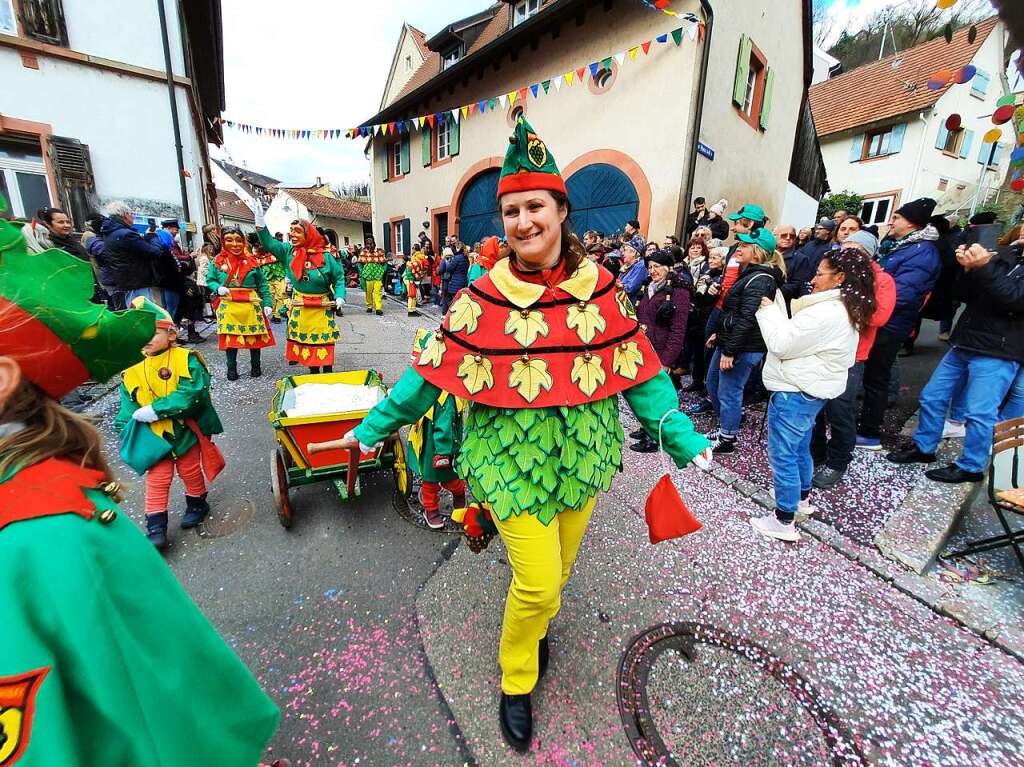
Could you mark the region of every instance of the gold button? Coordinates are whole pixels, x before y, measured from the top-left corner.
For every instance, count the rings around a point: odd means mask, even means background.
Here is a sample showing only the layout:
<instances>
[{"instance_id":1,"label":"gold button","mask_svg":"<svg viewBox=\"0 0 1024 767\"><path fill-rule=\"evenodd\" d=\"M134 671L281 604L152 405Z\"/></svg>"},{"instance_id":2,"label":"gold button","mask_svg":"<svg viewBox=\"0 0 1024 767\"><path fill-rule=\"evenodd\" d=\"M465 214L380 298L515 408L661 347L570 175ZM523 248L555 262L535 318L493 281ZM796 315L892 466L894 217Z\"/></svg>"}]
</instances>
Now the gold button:
<instances>
[{"instance_id":1,"label":"gold button","mask_svg":"<svg viewBox=\"0 0 1024 767\"><path fill-rule=\"evenodd\" d=\"M100 512L98 516L99 522L105 525L109 524L115 520L117 516L117 512L111 509L107 509Z\"/></svg>"},{"instance_id":2,"label":"gold button","mask_svg":"<svg viewBox=\"0 0 1024 767\"><path fill-rule=\"evenodd\" d=\"M587 351L584 355L584 359L589 362L592 358L591 352Z\"/></svg>"},{"instance_id":3,"label":"gold button","mask_svg":"<svg viewBox=\"0 0 1024 767\"><path fill-rule=\"evenodd\" d=\"M620 349L624 351L628 350L626 349L628 348L626 343L622 343L620 346Z\"/></svg>"},{"instance_id":4,"label":"gold button","mask_svg":"<svg viewBox=\"0 0 1024 767\"><path fill-rule=\"evenodd\" d=\"M440 331L436 331L434 335L435 339L439 340L443 339L443 332L439 330Z\"/></svg>"},{"instance_id":5,"label":"gold button","mask_svg":"<svg viewBox=\"0 0 1024 767\"><path fill-rule=\"evenodd\" d=\"M473 358L476 363L480 363L482 362L482 358L481 355L477 355Z\"/></svg>"},{"instance_id":6,"label":"gold button","mask_svg":"<svg viewBox=\"0 0 1024 767\"><path fill-rule=\"evenodd\" d=\"M582 300L578 302L578 308L581 310L585 310L587 306L586 302Z\"/></svg>"},{"instance_id":7,"label":"gold button","mask_svg":"<svg viewBox=\"0 0 1024 767\"><path fill-rule=\"evenodd\" d=\"M522 318L528 318L530 313L529 311L524 309L520 313Z\"/></svg>"},{"instance_id":8,"label":"gold button","mask_svg":"<svg viewBox=\"0 0 1024 767\"><path fill-rule=\"evenodd\" d=\"M647 328L648 327L644 324L641 324L640 326L642 330L646 332Z\"/></svg>"},{"instance_id":9,"label":"gold button","mask_svg":"<svg viewBox=\"0 0 1024 767\"><path fill-rule=\"evenodd\" d=\"M529 360L529 355L527 354L523 354L521 358L523 360L521 361L528 362Z\"/></svg>"}]
</instances>

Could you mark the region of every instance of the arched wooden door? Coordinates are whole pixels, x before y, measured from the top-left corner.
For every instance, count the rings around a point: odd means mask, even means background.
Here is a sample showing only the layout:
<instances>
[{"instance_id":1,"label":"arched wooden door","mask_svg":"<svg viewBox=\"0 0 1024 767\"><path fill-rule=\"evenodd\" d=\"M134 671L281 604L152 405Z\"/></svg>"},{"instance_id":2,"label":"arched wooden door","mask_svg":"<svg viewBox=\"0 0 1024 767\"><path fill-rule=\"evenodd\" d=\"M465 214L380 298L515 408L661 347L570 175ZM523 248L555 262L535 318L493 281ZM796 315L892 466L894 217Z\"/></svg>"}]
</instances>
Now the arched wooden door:
<instances>
[{"instance_id":1,"label":"arched wooden door","mask_svg":"<svg viewBox=\"0 0 1024 767\"><path fill-rule=\"evenodd\" d=\"M589 230L597 230L607 235L622 231L626 221L638 218L639 196L632 182L625 173L612 165L604 163L595 163L579 169L566 182L573 209L571 220L574 230L580 235Z\"/></svg>"},{"instance_id":2,"label":"arched wooden door","mask_svg":"<svg viewBox=\"0 0 1024 767\"><path fill-rule=\"evenodd\" d=\"M500 171L496 169L489 169L476 176L466 187L459 202L459 240L470 246L474 243L492 235L503 237L504 231L500 218L496 195Z\"/></svg>"}]
</instances>

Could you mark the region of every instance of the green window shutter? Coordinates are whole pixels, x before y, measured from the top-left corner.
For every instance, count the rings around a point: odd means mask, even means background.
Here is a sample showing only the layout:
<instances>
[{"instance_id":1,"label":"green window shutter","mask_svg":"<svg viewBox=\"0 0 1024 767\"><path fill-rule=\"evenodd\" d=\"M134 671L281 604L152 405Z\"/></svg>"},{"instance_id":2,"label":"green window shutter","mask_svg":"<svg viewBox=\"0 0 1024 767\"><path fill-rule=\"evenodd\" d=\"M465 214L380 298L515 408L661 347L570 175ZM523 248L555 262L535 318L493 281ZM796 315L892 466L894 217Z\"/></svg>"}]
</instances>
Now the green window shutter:
<instances>
[{"instance_id":1,"label":"green window shutter","mask_svg":"<svg viewBox=\"0 0 1024 767\"><path fill-rule=\"evenodd\" d=\"M403 254L407 256L411 254L411 223L409 219L404 219L399 224L402 230L403 250Z\"/></svg>"},{"instance_id":2,"label":"green window shutter","mask_svg":"<svg viewBox=\"0 0 1024 767\"><path fill-rule=\"evenodd\" d=\"M772 105L774 87L775 73L770 66L767 70L760 116L760 127L765 130L767 127Z\"/></svg>"},{"instance_id":3,"label":"green window shutter","mask_svg":"<svg viewBox=\"0 0 1024 767\"><path fill-rule=\"evenodd\" d=\"M424 123L421 133L421 156L423 168L431 165L432 143L432 132L427 123Z\"/></svg>"},{"instance_id":4,"label":"green window shutter","mask_svg":"<svg viewBox=\"0 0 1024 767\"><path fill-rule=\"evenodd\" d=\"M747 35L741 35L734 83L733 102L742 108L746 90L746 86L750 63L750 58L752 50L752 41Z\"/></svg>"},{"instance_id":5,"label":"green window shutter","mask_svg":"<svg viewBox=\"0 0 1024 767\"><path fill-rule=\"evenodd\" d=\"M381 177L384 182L388 181L389 177L389 154L390 156L389 145L385 142L381 142L380 146L381 168Z\"/></svg>"},{"instance_id":6,"label":"green window shutter","mask_svg":"<svg viewBox=\"0 0 1024 767\"><path fill-rule=\"evenodd\" d=\"M458 122L453 119L450 125L449 156L455 157L454 156L458 155L460 146L460 122Z\"/></svg>"},{"instance_id":7,"label":"green window shutter","mask_svg":"<svg viewBox=\"0 0 1024 767\"><path fill-rule=\"evenodd\" d=\"M385 222L383 225L383 240L385 253L389 253L392 249L391 242L392 240L391 223Z\"/></svg>"},{"instance_id":8,"label":"green window shutter","mask_svg":"<svg viewBox=\"0 0 1024 767\"><path fill-rule=\"evenodd\" d=\"M863 155L864 145L866 138L866 134L859 134L854 137L851 146L849 156L849 162L851 163L860 161Z\"/></svg>"},{"instance_id":9,"label":"green window shutter","mask_svg":"<svg viewBox=\"0 0 1024 767\"><path fill-rule=\"evenodd\" d=\"M410 139L408 134L401 137L401 145L400 149L401 155L401 168L403 175L409 173L411 168L410 151Z\"/></svg>"}]
</instances>

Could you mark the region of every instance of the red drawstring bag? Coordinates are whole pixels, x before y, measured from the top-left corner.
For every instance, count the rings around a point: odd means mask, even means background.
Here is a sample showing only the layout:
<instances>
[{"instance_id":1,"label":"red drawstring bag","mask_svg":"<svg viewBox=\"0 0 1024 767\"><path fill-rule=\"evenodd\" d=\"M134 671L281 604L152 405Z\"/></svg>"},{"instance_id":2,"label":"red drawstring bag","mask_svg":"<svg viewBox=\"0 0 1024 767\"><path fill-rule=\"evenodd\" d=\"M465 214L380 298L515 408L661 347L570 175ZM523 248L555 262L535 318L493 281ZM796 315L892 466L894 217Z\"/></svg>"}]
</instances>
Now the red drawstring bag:
<instances>
[{"instance_id":1,"label":"red drawstring bag","mask_svg":"<svg viewBox=\"0 0 1024 767\"><path fill-rule=\"evenodd\" d=\"M702 529L702 523L694 517L671 480L671 475L667 471L656 484L649 495L645 507L645 519L649 529L649 536L651 544L682 537ZM674 410L665 414L659 423L659 452L662 448L662 428L664 421ZM662 451L662 459L667 469L670 465L667 456Z\"/></svg>"}]
</instances>

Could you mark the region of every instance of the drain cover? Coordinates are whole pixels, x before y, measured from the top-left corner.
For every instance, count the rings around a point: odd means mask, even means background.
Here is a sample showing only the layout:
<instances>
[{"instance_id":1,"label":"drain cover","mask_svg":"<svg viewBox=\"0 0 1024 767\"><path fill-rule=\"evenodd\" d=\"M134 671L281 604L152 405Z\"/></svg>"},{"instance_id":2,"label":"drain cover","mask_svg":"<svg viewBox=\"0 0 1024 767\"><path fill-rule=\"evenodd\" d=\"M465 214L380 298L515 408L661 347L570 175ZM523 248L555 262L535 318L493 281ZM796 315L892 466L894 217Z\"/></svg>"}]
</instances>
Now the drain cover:
<instances>
[{"instance_id":1,"label":"drain cover","mask_svg":"<svg viewBox=\"0 0 1024 767\"><path fill-rule=\"evenodd\" d=\"M201 537L219 538L228 536L238 531L252 520L255 515L255 507L251 500L244 498L231 498L218 501L211 505L211 512L199 527L198 532Z\"/></svg>"}]
</instances>

